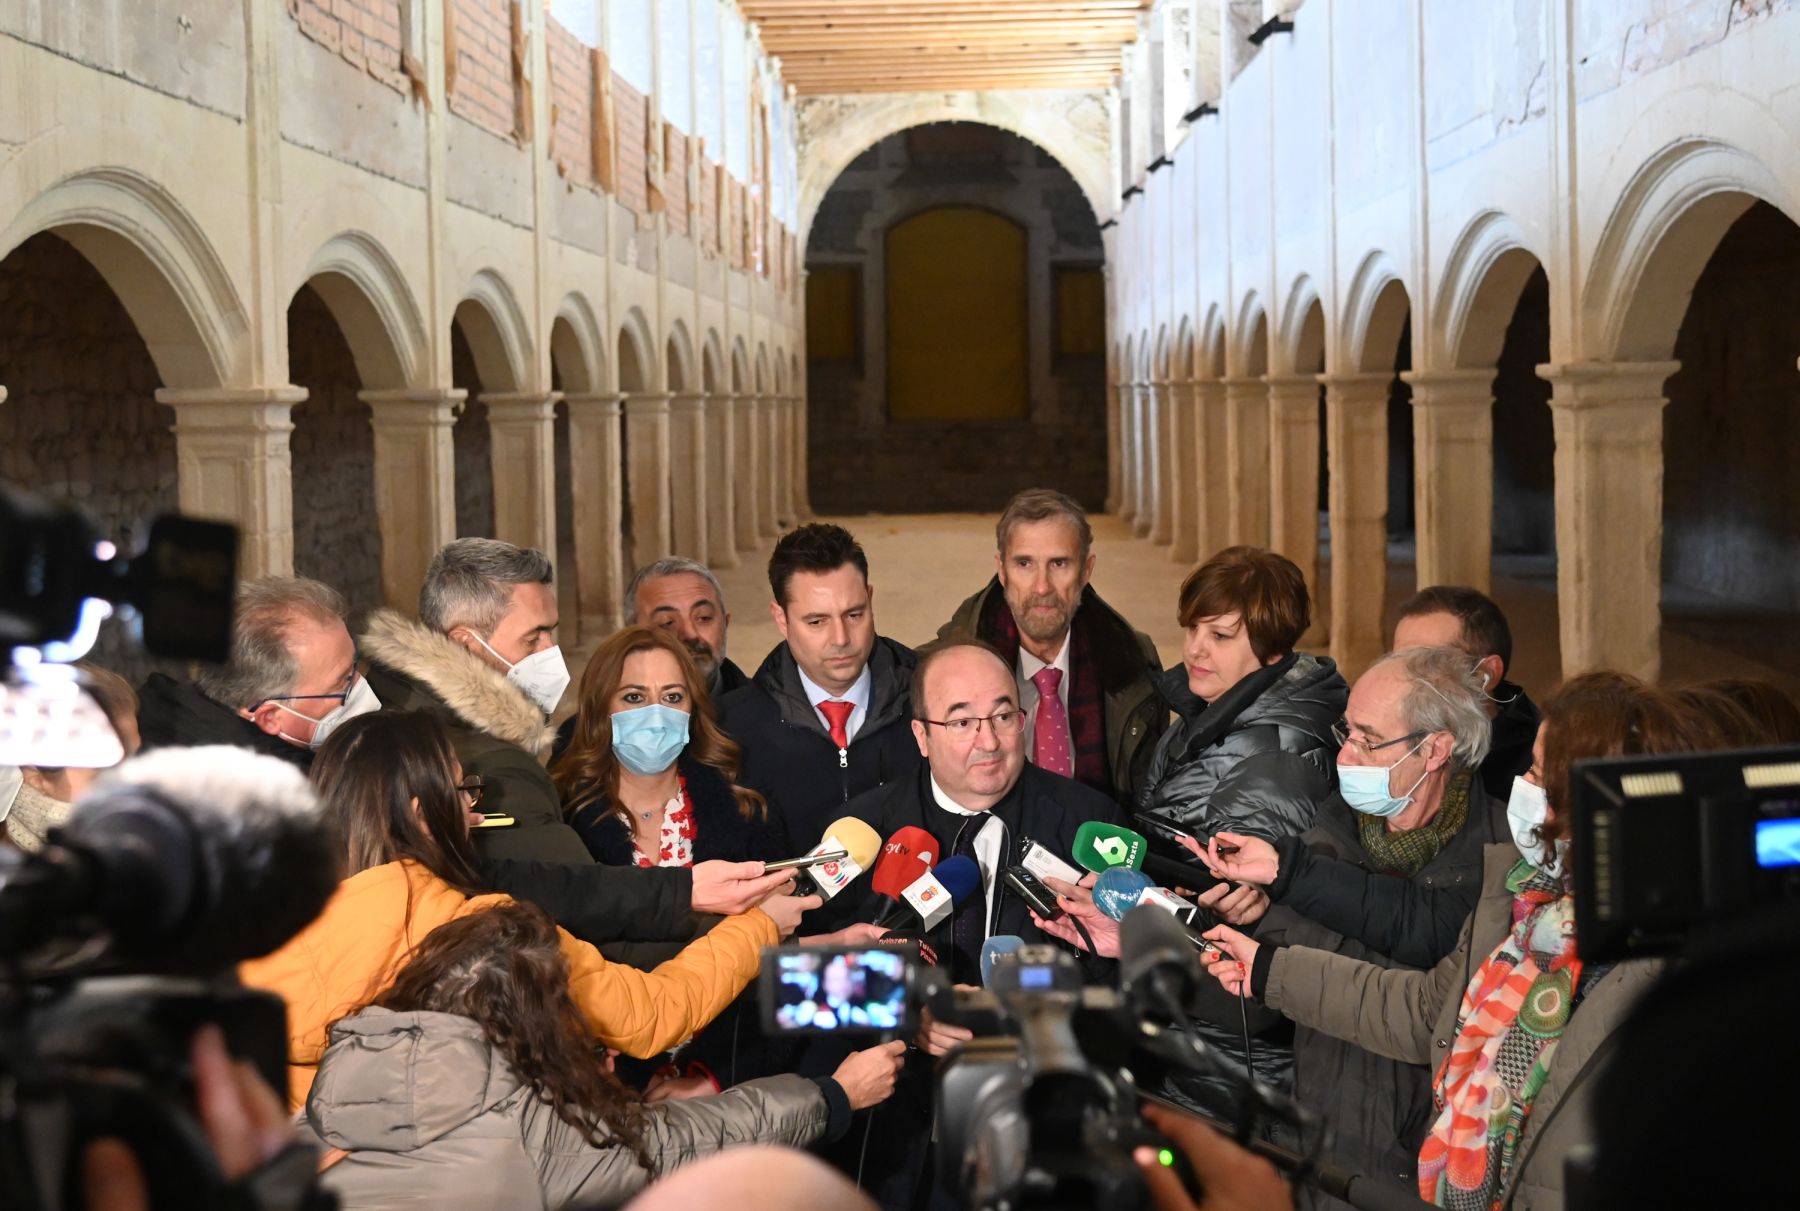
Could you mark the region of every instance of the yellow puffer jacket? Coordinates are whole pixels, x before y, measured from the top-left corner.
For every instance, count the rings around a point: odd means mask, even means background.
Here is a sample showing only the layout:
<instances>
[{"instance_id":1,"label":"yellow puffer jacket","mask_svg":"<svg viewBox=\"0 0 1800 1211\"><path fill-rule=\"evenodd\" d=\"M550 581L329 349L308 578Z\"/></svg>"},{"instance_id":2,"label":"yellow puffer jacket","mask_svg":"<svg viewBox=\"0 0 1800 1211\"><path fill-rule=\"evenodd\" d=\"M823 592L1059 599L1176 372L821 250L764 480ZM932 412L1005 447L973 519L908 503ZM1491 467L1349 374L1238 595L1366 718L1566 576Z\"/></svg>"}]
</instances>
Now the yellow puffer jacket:
<instances>
[{"instance_id":1,"label":"yellow puffer jacket","mask_svg":"<svg viewBox=\"0 0 1800 1211\"><path fill-rule=\"evenodd\" d=\"M392 982L412 949L439 925L510 901L503 895L466 896L415 862L399 861L365 870L343 882L318 918L277 952L239 966L244 984L279 994L287 1004L291 1109L303 1107L332 1024L369 1001ZM636 1058L649 1058L681 1042L722 1012L758 973L761 949L780 940L776 923L759 909L727 919L649 973L607 961L593 946L561 931L562 950L571 970L570 989L578 1009L597 1040Z\"/></svg>"}]
</instances>

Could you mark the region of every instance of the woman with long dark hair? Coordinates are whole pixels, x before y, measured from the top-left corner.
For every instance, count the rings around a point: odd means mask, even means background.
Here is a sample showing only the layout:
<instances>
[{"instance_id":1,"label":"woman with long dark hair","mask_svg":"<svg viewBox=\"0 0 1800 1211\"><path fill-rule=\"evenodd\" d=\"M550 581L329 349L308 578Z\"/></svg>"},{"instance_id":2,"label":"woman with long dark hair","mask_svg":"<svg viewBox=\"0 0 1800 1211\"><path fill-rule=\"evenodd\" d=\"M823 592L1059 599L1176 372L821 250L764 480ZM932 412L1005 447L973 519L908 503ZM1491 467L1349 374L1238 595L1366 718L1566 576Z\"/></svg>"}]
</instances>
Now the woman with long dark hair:
<instances>
[{"instance_id":1,"label":"woman with long dark hair","mask_svg":"<svg viewBox=\"0 0 1800 1211\"><path fill-rule=\"evenodd\" d=\"M611 865L683 866L710 859L769 860L779 857L762 795L736 784L740 761L739 747L720 730L704 679L687 650L670 631L639 625L618 630L597 648L581 676L576 720L570 743L551 771L570 821L597 861Z\"/></svg>"},{"instance_id":2,"label":"woman with long dark hair","mask_svg":"<svg viewBox=\"0 0 1800 1211\"><path fill-rule=\"evenodd\" d=\"M301 1104L326 1041L326 1026L353 1006L368 1002L389 984L408 951L437 926L512 901L507 896L479 894L467 821L472 799L443 722L428 714L382 711L353 718L332 734L313 762L312 779L344 850L344 881L319 918L275 953L241 966L244 983L277 992L287 1001L292 1103ZM607 961L592 945L558 931L570 971L569 991L592 1036L632 1056L654 1056L690 1035L718 1015L758 973L761 949L791 933L808 901L779 896L746 913L729 918L648 973Z\"/></svg>"},{"instance_id":3,"label":"woman with long dark hair","mask_svg":"<svg viewBox=\"0 0 1800 1211\"><path fill-rule=\"evenodd\" d=\"M852 1054L829 1079L781 1075L745 1083L721 1095L645 1104L611 1074L610 1060L596 1054L571 991L571 975L561 933L541 909L513 901L446 923L428 934L387 988L366 1006L335 1022L307 1103L307 1121L331 1151L325 1180L348 1210L420 1204L436 1208L559 1207L575 1200L615 1205L662 1173L731 1145L760 1142L804 1146L848 1125L850 1113L882 1101L891 1092L904 1043L892 1043Z\"/></svg>"}]
</instances>

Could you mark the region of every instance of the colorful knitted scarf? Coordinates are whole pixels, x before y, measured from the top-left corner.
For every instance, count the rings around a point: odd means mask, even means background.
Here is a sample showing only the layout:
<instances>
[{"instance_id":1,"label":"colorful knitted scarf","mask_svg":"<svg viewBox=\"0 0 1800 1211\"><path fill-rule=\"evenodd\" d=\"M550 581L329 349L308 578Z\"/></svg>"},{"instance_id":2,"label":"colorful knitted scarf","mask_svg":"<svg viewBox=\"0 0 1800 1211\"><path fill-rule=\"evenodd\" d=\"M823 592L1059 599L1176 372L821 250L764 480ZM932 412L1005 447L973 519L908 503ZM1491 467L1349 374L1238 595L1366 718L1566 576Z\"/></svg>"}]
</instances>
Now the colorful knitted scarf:
<instances>
[{"instance_id":1,"label":"colorful knitted scarf","mask_svg":"<svg viewBox=\"0 0 1800 1211\"><path fill-rule=\"evenodd\" d=\"M1105 730L1102 672L1086 613L1078 608L1072 621L1070 634L1068 710L1075 779L1108 795L1112 794ZM998 583L992 585L977 624L979 637L994 646L1015 671L1021 642L1017 626Z\"/></svg>"},{"instance_id":2,"label":"colorful knitted scarf","mask_svg":"<svg viewBox=\"0 0 1800 1211\"><path fill-rule=\"evenodd\" d=\"M1432 820L1417 828L1391 833L1384 818L1356 812L1360 840L1367 856L1378 870L1410 878L1440 853L1462 828L1468 819L1471 772L1463 771L1455 775L1446 789L1443 801Z\"/></svg>"},{"instance_id":3,"label":"colorful knitted scarf","mask_svg":"<svg viewBox=\"0 0 1800 1211\"><path fill-rule=\"evenodd\" d=\"M1543 1086L1558 1043L1574 1007L1582 966L1576 955L1572 901L1562 881L1522 861L1508 874L1507 887L1513 894L1511 933L1480 966L1463 994L1452 1049L1435 1075L1432 1094L1439 1112L1418 1158L1420 1197L1459 1211L1488 1211L1500 1207L1532 1103Z\"/></svg>"}]
</instances>

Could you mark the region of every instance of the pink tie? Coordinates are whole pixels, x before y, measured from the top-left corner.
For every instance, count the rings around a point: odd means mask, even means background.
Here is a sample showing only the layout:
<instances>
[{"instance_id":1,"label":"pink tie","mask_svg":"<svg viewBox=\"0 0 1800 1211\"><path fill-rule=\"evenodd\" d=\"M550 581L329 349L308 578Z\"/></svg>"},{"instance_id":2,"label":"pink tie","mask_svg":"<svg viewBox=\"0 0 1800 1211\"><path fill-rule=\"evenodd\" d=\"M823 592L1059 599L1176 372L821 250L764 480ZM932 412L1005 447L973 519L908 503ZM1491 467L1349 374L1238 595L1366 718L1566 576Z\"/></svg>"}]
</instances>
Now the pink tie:
<instances>
[{"instance_id":1,"label":"pink tie","mask_svg":"<svg viewBox=\"0 0 1800 1211\"><path fill-rule=\"evenodd\" d=\"M1044 667L1030 677L1039 695L1034 722L1034 761L1040 768L1065 776L1073 776L1072 750L1066 709L1058 694L1063 674L1058 668Z\"/></svg>"}]
</instances>

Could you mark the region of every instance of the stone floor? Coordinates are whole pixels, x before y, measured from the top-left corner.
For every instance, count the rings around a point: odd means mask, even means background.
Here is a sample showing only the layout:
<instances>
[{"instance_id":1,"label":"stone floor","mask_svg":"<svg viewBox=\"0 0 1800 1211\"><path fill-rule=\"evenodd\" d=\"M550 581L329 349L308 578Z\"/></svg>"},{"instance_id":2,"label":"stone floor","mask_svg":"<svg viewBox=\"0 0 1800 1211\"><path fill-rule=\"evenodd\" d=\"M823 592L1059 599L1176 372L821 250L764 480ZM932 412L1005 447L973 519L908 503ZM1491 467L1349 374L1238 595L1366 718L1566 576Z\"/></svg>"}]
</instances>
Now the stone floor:
<instances>
[{"instance_id":1,"label":"stone floor","mask_svg":"<svg viewBox=\"0 0 1800 1211\"><path fill-rule=\"evenodd\" d=\"M913 646L929 640L959 602L993 574L993 519L990 515L934 514L930 515L874 515L828 519L848 527L863 544L870 561L878 630ZM1686 597L1670 602L1663 638L1663 679L1678 682L1729 674L1773 674L1800 691L1800 643L1789 637L1800 633L1786 619L1746 618L1725 604ZM1094 518L1098 561L1093 581L1097 591L1155 641L1166 665L1179 659L1181 633L1174 616L1177 588L1187 568L1169 561L1167 548L1132 537L1127 525L1113 516ZM1494 589L1515 630L1515 677L1536 697L1551 689L1561 676L1553 566L1546 559L1500 559ZM769 593L762 559L748 556L740 567L720 573L733 615L729 653L750 672L779 637L768 610ZM1414 589L1410 550L1397 545L1390 554L1390 607Z\"/></svg>"}]
</instances>

